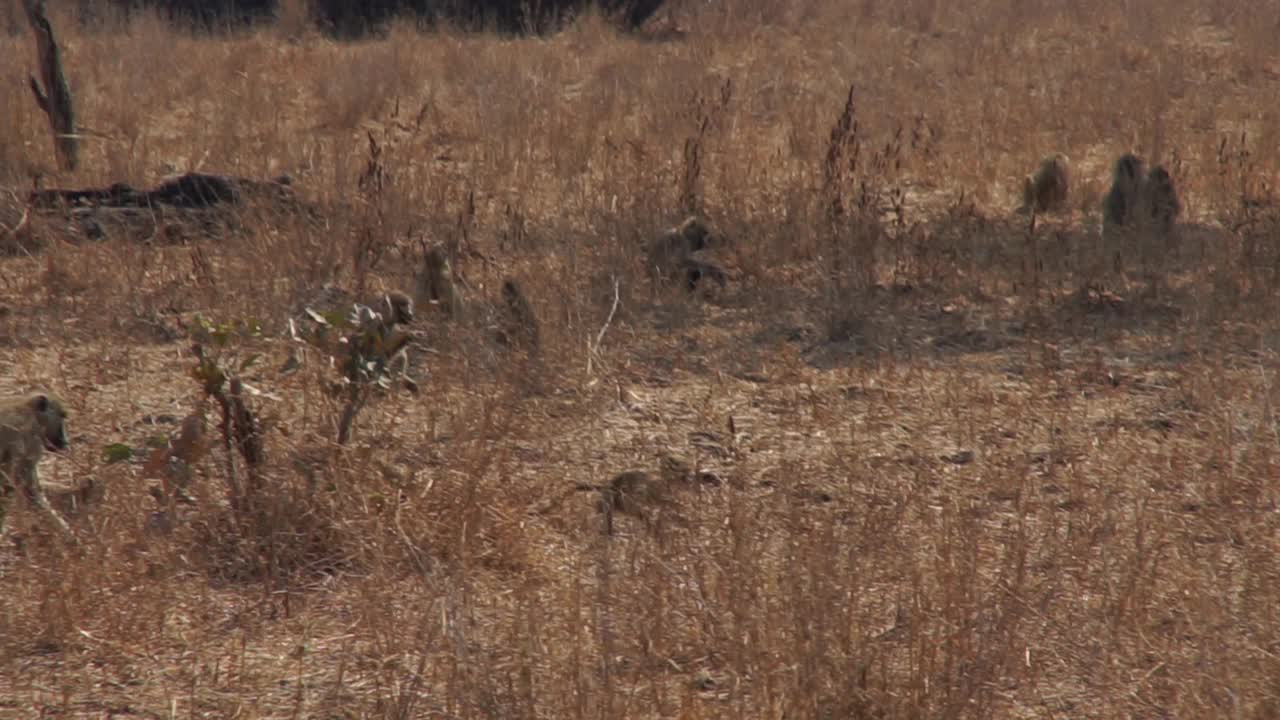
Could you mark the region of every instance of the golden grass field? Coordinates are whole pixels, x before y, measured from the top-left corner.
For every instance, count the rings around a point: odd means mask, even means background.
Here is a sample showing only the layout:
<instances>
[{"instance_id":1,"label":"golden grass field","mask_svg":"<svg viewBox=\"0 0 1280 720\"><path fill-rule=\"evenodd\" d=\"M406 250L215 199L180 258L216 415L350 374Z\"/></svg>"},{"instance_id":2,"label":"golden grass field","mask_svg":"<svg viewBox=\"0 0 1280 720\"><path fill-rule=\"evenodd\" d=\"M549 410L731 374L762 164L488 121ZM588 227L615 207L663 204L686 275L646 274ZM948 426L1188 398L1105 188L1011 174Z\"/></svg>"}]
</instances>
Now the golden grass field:
<instances>
[{"instance_id":1,"label":"golden grass field","mask_svg":"<svg viewBox=\"0 0 1280 720\"><path fill-rule=\"evenodd\" d=\"M0 718L1273 718L1280 714L1280 422L1275 411L1280 323L1280 217L1271 195L1280 161L1278 3L996 0L952 5L921 0L684 0L634 36L587 16L552 37L516 39L393 28L386 38L336 45L308 29L295 2L277 25L225 38L189 37L153 19L83 29L54 11L84 137L79 171L57 172L47 123L25 87L36 47L20 21L0 41L0 225L15 227L30 187L148 186L175 169L265 178L288 172L312 216L247 212L215 239L167 231L86 239L63 214L33 213L24 232L34 248L0 259L0 391L48 387L68 402L72 449L40 464L51 488L91 482L105 493L73 516L79 547L66 546L19 500L0 548ZM541 322L542 352L530 359L495 349L481 321L446 323L419 306L426 346L410 356L421 393L395 389L369 401L346 448L333 445L340 403L324 391L337 374L314 356L295 374L278 371L295 343L280 336L290 311L327 281L371 291L412 286L425 241L451 246L476 306L495 303L503 277L518 278ZM197 319L262 323L262 337L234 337L220 356L262 394L249 400L264 426L265 459L253 508L232 509L216 405L187 505L158 505L146 451L204 401L191 354ZM1175 236L1134 241L1115 260L1100 240L1100 205L1113 159L1129 149L1171 168L1186 207ZM610 540L590 494L570 491L629 469L654 468L664 452L680 453L723 481L687 491L684 514L657 534L625 515ZM731 276L722 292L649 291L643 244L684 216L683 204L698 207L729 239L714 255ZM1073 159L1071 211L1036 220L1015 213L1023 175L1057 150ZM310 484L293 459L309 453L324 462ZM375 140L381 185L361 184ZM114 443L136 448L134 461L110 462ZM851 87L855 125L837 129Z\"/></svg>"}]
</instances>

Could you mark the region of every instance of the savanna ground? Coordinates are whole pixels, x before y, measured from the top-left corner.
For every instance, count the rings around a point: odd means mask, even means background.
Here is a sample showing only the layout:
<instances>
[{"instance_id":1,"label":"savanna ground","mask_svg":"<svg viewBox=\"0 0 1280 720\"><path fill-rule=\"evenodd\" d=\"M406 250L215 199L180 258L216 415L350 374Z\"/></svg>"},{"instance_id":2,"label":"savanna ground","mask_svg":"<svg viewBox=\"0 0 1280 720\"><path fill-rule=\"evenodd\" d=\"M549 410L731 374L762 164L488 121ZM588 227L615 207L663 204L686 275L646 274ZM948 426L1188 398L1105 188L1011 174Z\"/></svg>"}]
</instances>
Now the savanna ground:
<instances>
[{"instance_id":1,"label":"savanna ground","mask_svg":"<svg viewBox=\"0 0 1280 720\"><path fill-rule=\"evenodd\" d=\"M81 547L64 547L20 501L0 554L0 717L68 717L1270 718L1280 714L1280 572L1275 397L1280 251L1270 193L1279 164L1277 3L984 1L972 3L713 0L684 3L634 37L589 16L548 39L393 30L384 38L338 45L309 32L294 5L278 25L229 38L193 38L152 20L82 29L55 13L86 139L79 172L56 173L47 124L24 87L36 53L25 27L0 38L0 180L11 226L35 175L47 186L148 185L176 168L268 178L286 172L315 212L300 219L247 213L218 238L87 238L62 216L34 214L26 233L40 247L0 261L0 354L5 392L47 386L68 400L73 450L41 464L50 486L91 480L106 493L72 521ZM280 336L289 310L327 281L373 289L411 287L424 240L453 247L474 304L493 303L504 276L520 280L542 322L542 352L531 360L493 346L479 320L448 324L420 307L428 340L413 356L420 394L398 389L369 402L346 449L332 443L341 403L324 391L337 375L314 357L297 373L278 372L294 343ZM158 506L147 451L203 400L190 351L199 322L262 322L263 336L234 336L219 356L242 371L265 429L265 459L253 508L229 506L227 461L211 410L212 451L197 464L190 505ZM609 541L590 495L565 490L656 463L664 451L688 456L723 482L688 491L685 516L656 535L627 516ZM1128 148L1171 167L1186 208L1175 236L1103 246L1098 208L1112 160ZM723 292L650 294L641 248L688 207L700 208L729 238L715 254L732 276ZM1073 158L1072 210L1036 221L1014 213L1022 175L1054 150ZM308 484L292 457L321 456L320 480Z\"/></svg>"}]
</instances>

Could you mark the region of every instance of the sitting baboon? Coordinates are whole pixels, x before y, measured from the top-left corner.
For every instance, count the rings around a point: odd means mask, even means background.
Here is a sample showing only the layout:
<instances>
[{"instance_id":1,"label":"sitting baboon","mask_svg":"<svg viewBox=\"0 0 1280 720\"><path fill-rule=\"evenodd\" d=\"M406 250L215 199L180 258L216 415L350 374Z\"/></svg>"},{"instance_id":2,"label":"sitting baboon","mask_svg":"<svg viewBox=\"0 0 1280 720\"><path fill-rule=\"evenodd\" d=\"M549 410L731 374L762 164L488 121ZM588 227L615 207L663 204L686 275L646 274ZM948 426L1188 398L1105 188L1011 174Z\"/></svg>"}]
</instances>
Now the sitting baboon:
<instances>
[{"instance_id":1,"label":"sitting baboon","mask_svg":"<svg viewBox=\"0 0 1280 720\"><path fill-rule=\"evenodd\" d=\"M424 306L439 306L448 319L458 319L462 311L462 299L454 281L451 264L442 249L437 246L427 250L424 257L423 268L418 277L415 290L416 300L420 308Z\"/></svg>"},{"instance_id":2,"label":"sitting baboon","mask_svg":"<svg viewBox=\"0 0 1280 720\"><path fill-rule=\"evenodd\" d=\"M1181 211L1181 206L1172 177L1166 169L1159 164L1150 169L1146 182L1146 202L1149 207L1155 227L1166 233L1171 230L1177 217Z\"/></svg>"},{"instance_id":3,"label":"sitting baboon","mask_svg":"<svg viewBox=\"0 0 1280 720\"><path fill-rule=\"evenodd\" d=\"M1069 191L1070 167L1069 158L1064 154L1058 153L1044 159L1035 173L1024 178L1023 201L1022 212L1042 213L1060 210L1065 207Z\"/></svg>"},{"instance_id":4,"label":"sitting baboon","mask_svg":"<svg viewBox=\"0 0 1280 720\"><path fill-rule=\"evenodd\" d=\"M1112 185L1103 203L1103 217L1104 233L1106 228L1129 225L1141 214L1140 207L1144 201L1146 180L1144 161L1133 153L1126 153L1118 159L1114 167Z\"/></svg>"},{"instance_id":5,"label":"sitting baboon","mask_svg":"<svg viewBox=\"0 0 1280 720\"><path fill-rule=\"evenodd\" d=\"M56 528L66 537L73 538L65 520L51 508L39 480L37 466L45 450L57 452L67 449L69 445L65 430L66 413L60 401L44 393L35 393L25 396L0 398L0 533L3 533L9 496L20 490L30 503Z\"/></svg>"},{"instance_id":6,"label":"sitting baboon","mask_svg":"<svg viewBox=\"0 0 1280 720\"><path fill-rule=\"evenodd\" d=\"M690 216L677 226L666 231L649 245L646 257L646 269L650 277L654 294L660 281L680 280L690 290L694 290L702 277L711 277L722 284L725 278L724 273L718 267L695 259L693 254L712 247L720 241L702 220L695 216Z\"/></svg>"},{"instance_id":7,"label":"sitting baboon","mask_svg":"<svg viewBox=\"0 0 1280 720\"><path fill-rule=\"evenodd\" d=\"M680 505L674 493L685 487L691 487L695 476L692 467L684 461L671 455L664 455L661 460L660 471L656 473L645 471L628 471L615 476L608 485L579 484L574 487L579 491L598 491L601 497L599 508L606 516L606 531L610 536L614 534L613 518L615 513L627 514L642 520L651 531L655 530L664 510L669 514L679 515Z\"/></svg>"},{"instance_id":8,"label":"sitting baboon","mask_svg":"<svg viewBox=\"0 0 1280 720\"><path fill-rule=\"evenodd\" d=\"M498 333L498 342L505 346L521 345L531 352L539 347L539 330L537 320L530 305L514 279L507 278L504 282L501 290L503 305Z\"/></svg>"}]
</instances>

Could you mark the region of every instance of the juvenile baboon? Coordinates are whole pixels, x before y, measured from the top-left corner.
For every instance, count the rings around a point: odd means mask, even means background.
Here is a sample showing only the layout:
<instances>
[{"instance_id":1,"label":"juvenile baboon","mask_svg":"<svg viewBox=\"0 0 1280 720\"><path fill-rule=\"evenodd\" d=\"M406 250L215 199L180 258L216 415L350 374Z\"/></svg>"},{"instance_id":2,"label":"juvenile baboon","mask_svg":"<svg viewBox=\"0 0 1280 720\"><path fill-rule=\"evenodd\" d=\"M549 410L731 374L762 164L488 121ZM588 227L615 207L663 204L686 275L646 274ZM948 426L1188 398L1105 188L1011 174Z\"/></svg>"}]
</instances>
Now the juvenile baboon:
<instances>
[{"instance_id":1,"label":"juvenile baboon","mask_svg":"<svg viewBox=\"0 0 1280 720\"><path fill-rule=\"evenodd\" d=\"M67 537L72 537L66 521L52 509L47 500L38 477L38 464L45 450L57 452L67 449L69 445L65 430L66 413L60 401L46 394L37 392L24 396L0 398L0 533L3 533L9 496L19 489L30 503Z\"/></svg>"},{"instance_id":2,"label":"juvenile baboon","mask_svg":"<svg viewBox=\"0 0 1280 720\"><path fill-rule=\"evenodd\" d=\"M153 496L166 505L171 501L190 504L195 502L189 493L195 468L208 452L210 446L205 408L201 405L184 419L177 430L168 439L167 447L155 448L142 470L144 477L159 479L162 484L159 494L153 492Z\"/></svg>"},{"instance_id":3,"label":"juvenile baboon","mask_svg":"<svg viewBox=\"0 0 1280 720\"><path fill-rule=\"evenodd\" d=\"M1159 164L1150 169L1146 182L1147 201L1155 227L1166 233L1171 230L1177 217L1181 211L1181 206L1172 177L1164 167Z\"/></svg>"},{"instance_id":4,"label":"juvenile baboon","mask_svg":"<svg viewBox=\"0 0 1280 720\"><path fill-rule=\"evenodd\" d=\"M1103 203L1103 216L1104 228L1129 225L1140 215L1140 207L1144 201L1146 179L1144 161L1135 154L1127 153L1118 159L1114 167L1112 185Z\"/></svg>"},{"instance_id":5,"label":"juvenile baboon","mask_svg":"<svg viewBox=\"0 0 1280 720\"><path fill-rule=\"evenodd\" d=\"M501 291L503 302L503 310L498 333L498 341L505 346L522 345L532 352L539 347L539 331L537 319L530 305L514 279L509 278L504 281Z\"/></svg>"},{"instance_id":6,"label":"juvenile baboon","mask_svg":"<svg viewBox=\"0 0 1280 720\"><path fill-rule=\"evenodd\" d=\"M1023 200L1024 204L1021 210L1027 212L1040 213L1060 210L1065 207L1069 191L1070 169L1069 158L1064 154L1059 153L1043 159L1035 174L1024 177Z\"/></svg>"},{"instance_id":7,"label":"juvenile baboon","mask_svg":"<svg viewBox=\"0 0 1280 720\"><path fill-rule=\"evenodd\" d=\"M412 324L414 317L414 302L406 293L396 290L388 291L381 299L382 305L380 309L385 313L384 317L388 319L391 324L400 325Z\"/></svg>"},{"instance_id":8,"label":"juvenile baboon","mask_svg":"<svg viewBox=\"0 0 1280 720\"><path fill-rule=\"evenodd\" d=\"M418 277L415 292L419 306L439 306L447 318L458 319L462 311L462 299L453 279L452 268L443 250L437 246L427 250L424 257L423 268Z\"/></svg>"},{"instance_id":9,"label":"juvenile baboon","mask_svg":"<svg viewBox=\"0 0 1280 720\"><path fill-rule=\"evenodd\" d=\"M605 513L607 535L614 535L613 517L615 513L627 514L642 520L651 531L656 529L663 512L679 516L680 505L674 494L683 487L691 486L694 476L693 468L685 461L670 455L663 455L659 472L639 471L628 471L615 476L607 485L579 484L574 487L579 491L598 491L601 497L600 510Z\"/></svg>"}]
</instances>

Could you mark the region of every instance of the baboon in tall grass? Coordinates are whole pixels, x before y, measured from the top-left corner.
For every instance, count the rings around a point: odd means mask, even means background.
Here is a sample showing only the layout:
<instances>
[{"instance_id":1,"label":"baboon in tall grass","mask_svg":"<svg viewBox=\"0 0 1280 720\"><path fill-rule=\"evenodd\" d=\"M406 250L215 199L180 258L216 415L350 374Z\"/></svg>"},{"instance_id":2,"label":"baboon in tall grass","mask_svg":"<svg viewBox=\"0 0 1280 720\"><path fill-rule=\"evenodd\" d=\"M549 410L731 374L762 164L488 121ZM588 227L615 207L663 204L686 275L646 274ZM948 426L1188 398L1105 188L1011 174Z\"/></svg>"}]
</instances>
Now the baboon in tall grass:
<instances>
[{"instance_id":1,"label":"baboon in tall grass","mask_svg":"<svg viewBox=\"0 0 1280 720\"><path fill-rule=\"evenodd\" d=\"M693 469L688 463L672 455L663 455L658 472L636 470L624 472L616 476L606 485L578 484L574 489L581 491L596 491L600 493L600 511L605 514L607 535L614 535L614 513L623 513L639 519L652 531L656 529L664 513L678 516L681 504L675 495L680 489L692 486L695 476Z\"/></svg>"},{"instance_id":2,"label":"baboon in tall grass","mask_svg":"<svg viewBox=\"0 0 1280 720\"><path fill-rule=\"evenodd\" d=\"M1024 178L1023 199L1023 207L1019 209L1024 212L1041 213L1061 210L1065 207L1068 198L1070 181L1070 159L1064 154L1058 153L1042 160L1036 172Z\"/></svg>"},{"instance_id":3,"label":"baboon in tall grass","mask_svg":"<svg viewBox=\"0 0 1280 720\"><path fill-rule=\"evenodd\" d=\"M703 278L710 278L723 286L725 282L725 274L719 267L693 257L695 253L712 247L719 242L719 238L704 221L692 215L675 227L666 231L649 245L646 257L646 266L655 296L659 284L664 281L678 280L689 290L694 290Z\"/></svg>"},{"instance_id":4,"label":"baboon in tall grass","mask_svg":"<svg viewBox=\"0 0 1280 720\"><path fill-rule=\"evenodd\" d=\"M458 319L463 311L462 299L454 281L452 267L443 249L437 246L427 250L424 257L423 267L418 276L415 290L416 300L420 308L428 306L439 307L448 319Z\"/></svg>"},{"instance_id":5,"label":"baboon in tall grass","mask_svg":"<svg viewBox=\"0 0 1280 720\"><path fill-rule=\"evenodd\" d=\"M375 368L390 369L394 361L399 360L401 364L401 378L411 390L417 388L408 377L408 364L407 345L412 336L402 327L414 321L413 300L405 293L398 291L390 291L383 296L376 310L367 306L356 305L350 319L354 330L348 341L350 355L347 370L349 374L357 372L361 368L354 363L367 367L370 362Z\"/></svg>"},{"instance_id":6,"label":"baboon in tall grass","mask_svg":"<svg viewBox=\"0 0 1280 720\"><path fill-rule=\"evenodd\" d=\"M521 346L530 352L538 350L540 342L539 325L531 306L514 279L509 278L504 281L501 290L503 303L498 334L498 341L505 346Z\"/></svg>"},{"instance_id":7,"label":"baboon in tall grass","mask_svg":"<svg viewBox=\"0 0 1280 720\"><path fill-rule=\"evenodd\" d=\"M1146 179L1144 160L1132 153L1126 153L1117 160L1114 167L1111 187L1103 202L1103 220L1104 232L1110 228L1129 225L1143 214L1141 208L1144 203Z\"/></svg>"},{"instance_id":8,"label":"baboon in tall grass","mask_svg":"<svg viewBox=\"0 0 1280 720\"><path fill-rule=\"evenodd\" d=\"M0 398L0 534L4 530L8 500L16 491L20 491L35 508L65 537L72 538L67 522L49 505L38 476L38 464L45 451L59 452L69 448L65 426L67 414L61 402L48 394L37 392L25 396Z\"/></svg>"},{"instance_id":9,"label":"baboon in tall grass","mask_svg":"<svg viewBox=\"0 0 1280 720\"><path fill-rule=\"evenodd\" d=\"M1161 165L1156 165L1150 169L1146 182L1147 200L1154 226L1161 231L1167 233L1172 230L1175 220L1181 212L1182 207L1171 174Z\"/></svg>"}]
</instances>

